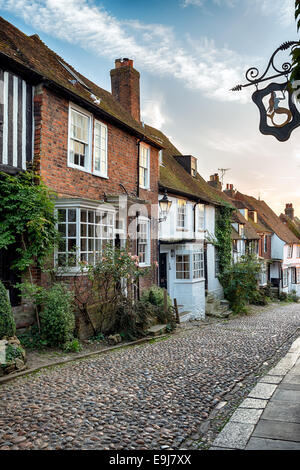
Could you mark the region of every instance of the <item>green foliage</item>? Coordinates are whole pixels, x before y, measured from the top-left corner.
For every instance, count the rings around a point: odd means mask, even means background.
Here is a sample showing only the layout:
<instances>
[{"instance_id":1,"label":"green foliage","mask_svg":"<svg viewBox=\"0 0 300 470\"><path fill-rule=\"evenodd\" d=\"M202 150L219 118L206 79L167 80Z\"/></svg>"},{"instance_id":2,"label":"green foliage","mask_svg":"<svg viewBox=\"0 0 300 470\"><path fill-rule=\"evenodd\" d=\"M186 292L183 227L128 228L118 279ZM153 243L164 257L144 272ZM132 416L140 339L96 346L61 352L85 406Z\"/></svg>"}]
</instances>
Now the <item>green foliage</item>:
<instances>
[{"instance_id":1,"label":"green foliage","mask_svg":"<svg viewBox=\"0 0 300 470\"><path fill-rule=\"evenodd\" d=\"M164 306L164 291L166 290L155 285L153 285L147 290L143 291L141 298L141 302L145 303L148 307L149 311L150 311L152 316L156 317L159 323L169 323L173 325L173 320L174 314L173 310L172 301L169 295L167 293L167 310L165 313Z\"/></svg>"},{"instance_id":2,"label":"green foliage","mask_svg":"<svg viewBox=\"0 0 300 470\"><path fill-rule=\"evenodd\" d=\"M71 340L72 340L75 327L75 318L73 310L71 293L61 284L58 283L53 285L51 289L48 291L44 301L44 308L41 314L41 331L50 346L61 346Z\"/></svg>"},{"instance_id":3,"label":"green foliage","mask_svg":"<svg viewBox=\"0 0 300 470\"><path fill-rule=\"evenodd\" d=\"M72 293L61 283L56 283L49 289L29 284L29 283L20 284L20 287L24 296L34 302L36 306L42 308L42 311L40 315L41 321L41 334L40 338L41 344L45 341L48 346L55 346L64 347L65 343L73 340L73 335L75 327L75 319ZM35 341L39 342L38 337Z\"/></svg>"},{"instance_id":4,"label":"green foliage","mask_svg":"<svg viewBox=\"0 0 300 470\"><path fill-rule=\"evenodd\" d=\"M220 278L221 285L222 283L222 274L228 269L231 264L231 252L232 248L231 233L232 232L231 219L233 209L229 206L226 205L219 208L217 213L216 220L215 234L217 241L215 245L218 251Z\"/></svg>"},{"instance_id":5,"label":"green foliage","mask_svg":"<svg viewBox=\"0 0 300 470\"><path fill-rule=\"evenodd\" d=\"M21 348L19 346L15 345L7 344L6 347L6 364L16 361L14 360L17 358L23 359L23 352Z\"/></svg>"},{"instance_id":6,"label":"green foliage","mask_svg":"<svg viewBox=\"0 0 300 470\"><path fill-rule=\"evenodd\" d=\"M82 346L77 338L73 338L73 339L69 341L64 344L63 349L66 352L79 352L82 350Z\"/></svg>"},{"instance_id":7,"label":"green foliage","mask_svg":"<svg viewBox=\"0 0 300 470\"><path fill-rule=\"evenodd\" d=\"M55 226L56 221L54 213L54 203L52 199L53 195L37 176L30 172L24 172L17 175L13 176L0 172L0 216L1 220L0 231L0 249L4 248L8 249L10 245L16 244L20 247L16 249L18 256L12 267L21 272L25 270L32 265L36 264L41 265L44 259L52 252L54 244L58 236Z\"/></svg>"},{"instance_id":8,"label":"green foliage","mask_svg":"<svg viewBox=\"0 0 300 470\"><path fill-rule=\"evenodd\" d=\"M7 292L2 282L0 280L0 339L5 336L10 337L14 336L16 332L15 322L13 317L12 310L10 302L8 298Z\"/></svg>"},{"instance_id":9,"label":"green foliage","mask_svg":"<svg viewBox=\"0 0 300 470\"><path fill-rule=\"evenodd\" d=\"M47 343L46 339L44 339L40 333L39 333L37 325L33 325L29 330L23 333L18 334L18 338L21 344L25 349L34 350L43 350L47 347Z\"/></svg>"},{"instance_id":10,"label":"green foliage","mask_svg":"<svg viewBox=\"0 0 300 470\"><path fill-rule=\"evenodd\" d=\"M257 278L260 271L260 264L254 256L250 255L246 255L238 262L230 265L223 273L221 277L225 298L229 301L231 310L236 314L239 313L245 313L248 311L246 307L253 299L254 301L258 287L258 283Z\"/></svg>"},{"instance_id":11,"label":"green foliage","mask_svg":"<svg viewBox=\"0 0 300 470\"><path fill-rule=\"evenodd\" d=\"M292 291L291 293L280 292L279 296L279 300L283 302L298 302L300 298L296 295L296 291Z\"/></svg>"},{"instance_id":12,"label":"green foliage","mask_svg":"<svg viewBox=\"0 0 300 470\"><path fill-rule=\"evenodd\" d=\"M300 47L296 47L291 50L292 61L292 72L290 78L290 82L300 80ZM297 25L297 31L299 31L300 27L300 0L295 0L295 18ZM300 90L299 86L296 86L297 91L296 93L298 101L300 97Z\"/></svg>"}]
</instances>

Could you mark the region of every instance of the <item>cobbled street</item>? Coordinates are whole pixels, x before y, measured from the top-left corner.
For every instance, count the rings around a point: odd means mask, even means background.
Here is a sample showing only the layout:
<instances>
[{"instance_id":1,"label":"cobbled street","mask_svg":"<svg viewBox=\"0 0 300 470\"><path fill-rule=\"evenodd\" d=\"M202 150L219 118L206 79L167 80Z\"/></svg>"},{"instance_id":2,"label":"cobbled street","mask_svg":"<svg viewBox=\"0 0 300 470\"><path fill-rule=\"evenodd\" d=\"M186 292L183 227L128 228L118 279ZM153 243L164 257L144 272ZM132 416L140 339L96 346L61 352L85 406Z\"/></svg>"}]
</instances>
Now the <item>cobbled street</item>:
<instances>
[{"instance_id":1,"label":"cobbled street","mask_svg":"<svg viewBox=\"0 0 300 470\"><path fill-rule=\"evenodd\" d=\"M226 321L215 322L205 325L199 321L179 328L176 334L163 341L156 341L138 346L130 347L51 369L3 385L0 390L0 449L149 449L180 448L189 436L194 435L208 418L209 414L224 397L235 386L253 375L257 376L267 370L266 361L270 364L274 357L279 360L300 332L300 305L293 303L259 308L255 314Z\"/></svg>"}]
</instances>

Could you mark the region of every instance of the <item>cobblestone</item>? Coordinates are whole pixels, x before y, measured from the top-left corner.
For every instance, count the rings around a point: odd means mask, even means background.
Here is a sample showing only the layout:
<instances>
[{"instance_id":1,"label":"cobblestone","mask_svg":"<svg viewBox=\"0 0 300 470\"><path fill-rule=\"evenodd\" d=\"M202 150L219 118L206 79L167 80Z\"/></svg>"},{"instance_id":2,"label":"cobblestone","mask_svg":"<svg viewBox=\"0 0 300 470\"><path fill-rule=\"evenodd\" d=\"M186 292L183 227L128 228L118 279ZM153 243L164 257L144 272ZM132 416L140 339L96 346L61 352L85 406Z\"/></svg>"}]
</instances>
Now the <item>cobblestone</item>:
<instances>
[{"instance_id":1,"label":"cobblestone","mask_svg":"<svg viewBox=\"0 0 300 470\"><path fill-rule=\"evenodd\" d=\"M201 424L205 423L213 409L222 401L229 402L219 411L223 413L236 397L242 397L249 384L249 376L251 384L272 366L272 359L285 352L286 346L290 346L300 325L300 304L278 305L257 309L255 314L226 321L220 321L205 325L199 321L181 326L176 334L165 340L119 350L100 356L49 369L2 386L0 390L0 449L23 448L22 443L26 443L26 448L35 449L51 448L56 449L160 449L167 446L173 449L184 447L195 448L199 440Z\"/></svg>"}]
</instances>

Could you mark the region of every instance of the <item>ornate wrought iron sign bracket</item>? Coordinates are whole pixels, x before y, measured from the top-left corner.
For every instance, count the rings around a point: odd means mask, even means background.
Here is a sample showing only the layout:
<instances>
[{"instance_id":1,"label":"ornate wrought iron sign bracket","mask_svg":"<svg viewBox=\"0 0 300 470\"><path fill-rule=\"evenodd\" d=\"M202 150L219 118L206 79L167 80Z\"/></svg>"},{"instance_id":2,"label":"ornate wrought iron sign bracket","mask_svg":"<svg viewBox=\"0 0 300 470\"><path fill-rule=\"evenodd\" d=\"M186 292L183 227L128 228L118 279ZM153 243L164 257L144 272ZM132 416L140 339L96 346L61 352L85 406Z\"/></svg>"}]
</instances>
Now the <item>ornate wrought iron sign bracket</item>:
<instances>
[{"instance_id":1,"label":"ornate wrought iron sign bracket","mask_svg":"<svg viewBox=\"0 0 300 470\"><path fill-rule=\"evenodd\" d=\"M272 135L280 141L285 141L289 139L292 131L300 125L300 114L294 102L293 94L289 85L289 76L292 70L292 64L288 62L284 62L279 69L276 65L274 61L277 54L282 51L288 50L300 45L298 41L290 41L284 43L278 48L274 52L269 61L267 68L263 74L259 76L259 70L255 67L248 69L245 75L248 83L234 87L231 91L239 91L246 87L255 86L257 90L252 94L252 99L258 107L260 115L260 132L267 135ZM284 77L287 79L282 83L271 83L266 88L259 90L259 84L263 82L272 80L279 77Z\"/></svg>"}]
</instances>

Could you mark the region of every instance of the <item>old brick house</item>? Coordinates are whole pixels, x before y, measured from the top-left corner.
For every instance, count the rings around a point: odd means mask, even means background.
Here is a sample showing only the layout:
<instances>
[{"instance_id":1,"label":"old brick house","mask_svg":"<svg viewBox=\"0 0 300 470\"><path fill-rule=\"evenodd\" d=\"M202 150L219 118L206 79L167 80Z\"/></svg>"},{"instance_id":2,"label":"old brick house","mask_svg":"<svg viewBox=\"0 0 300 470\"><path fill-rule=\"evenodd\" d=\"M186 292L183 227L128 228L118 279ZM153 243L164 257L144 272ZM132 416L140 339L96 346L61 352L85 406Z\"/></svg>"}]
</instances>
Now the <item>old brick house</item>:
<instances>
[{"instance_id":1,"label":"old brick house","mask_svg":"<svg viewBox=\"0 0 300 470\"><path fill-rule=\"evenodd\" d=\"M44 44L37 35L27 36L1 17L0 22L1 37L0 46L1 67L0 80L2 133L0 137L0 158L1 170L12 172L25 170L29 161L33 163L34 167L48 187L57 193L56 207L59 218L59 230L63 238L55 254L54 264L67 266L66 278L74 274L80 261L95 262L95 253L100 251L108 240L122 246L129 240L132 253L138 254L141 268L152 265L157 259L157 238L158 162L161 145L149 135L140 121L139 73L133 68L133 61L126 59L115 60L115 67L111 72L112 93L104 90L84 77ZM140 289L157 282L157 270L151 270L150 274L141 280ZM9 277L7 268L1 271L0 278Z\"/></svg>"}]
</instances>

